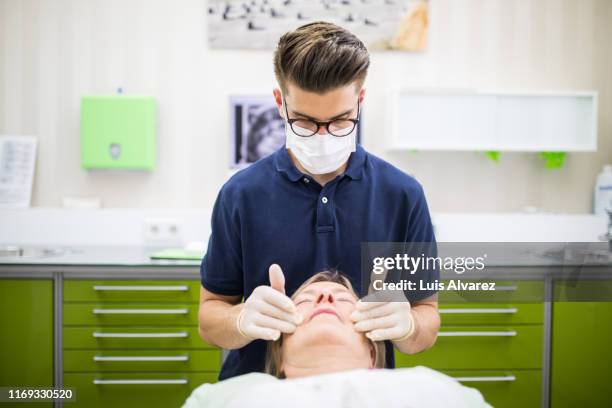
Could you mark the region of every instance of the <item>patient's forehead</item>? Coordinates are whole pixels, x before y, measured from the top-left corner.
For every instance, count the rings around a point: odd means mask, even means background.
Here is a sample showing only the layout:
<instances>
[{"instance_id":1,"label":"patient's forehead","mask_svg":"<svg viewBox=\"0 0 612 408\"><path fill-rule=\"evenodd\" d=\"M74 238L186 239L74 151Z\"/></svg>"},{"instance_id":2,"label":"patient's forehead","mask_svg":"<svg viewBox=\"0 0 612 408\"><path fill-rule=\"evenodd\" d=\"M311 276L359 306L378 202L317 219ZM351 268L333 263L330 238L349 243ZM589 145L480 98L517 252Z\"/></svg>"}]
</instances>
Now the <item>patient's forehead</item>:
<instances>
[{"instance_id":1,"label":"patient's forehead","mask_svg":"<svg viewBox=\"0 0 612 408\"><path fill-rule=\"evenodd\" d=\"M346 287L340 284L335 282L322 281L312 283L307 286L300 291L295 293L293 297L313 295L318 293L322 290L327 290L334 294L341 294L339 293L349 294L353 297L356 298L352 291Z\"/></svg>"}]
</instances>

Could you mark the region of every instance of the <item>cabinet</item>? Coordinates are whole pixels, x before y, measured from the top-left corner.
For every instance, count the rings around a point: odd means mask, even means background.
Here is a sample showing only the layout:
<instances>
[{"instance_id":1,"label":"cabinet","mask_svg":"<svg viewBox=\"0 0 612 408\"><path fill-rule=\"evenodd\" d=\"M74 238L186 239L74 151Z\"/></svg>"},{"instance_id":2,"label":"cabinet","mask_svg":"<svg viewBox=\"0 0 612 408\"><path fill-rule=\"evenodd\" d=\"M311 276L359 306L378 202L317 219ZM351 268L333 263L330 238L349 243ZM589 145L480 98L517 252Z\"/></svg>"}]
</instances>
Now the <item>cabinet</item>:
<instances>
[{"instance_id":1,"label":"cabinet","mask_svg":"<svg viewBox=\"0 0 612 408\"><path fill-rule=\"evenodd\" d=\"M611 301L588 301L597 297L601 300L612 299L612 281L584 281L579 283L559 282L555 284L555 295L558 300L553 305L552 352L551 402L553 408L586 406L593 407L610 406L610 384L612 373L612 307ZM572 293L578 297L573 298Z\"/></svg>"},{"instance_id":2,"label":"cabinet","mask_svg":"<svg viewBox=\"0 0 612 408\"><path fill-rule=\"evenodd\" d=\"M491 91L411 90L398 90L389 96L388 123L392 149L442 150L457 151L473 150L478 151L564 151L595 151L597 147L597 125L598 95L596 91L573 92L519 92Z\"/></svg>"},{"instance_id":3,"label":"cabinet","mask_svg":"<svg viewBox=\"0 0 612 408\"><path fill-rule=\"evenodd\" d=\"M63 316L63 360L64 386L78 389L75 407L93 407L102 406L125 407L140 406L157 407L180 406L195 387L205 382L216 382L221 363L221 354L220 350L202 341L198 333L199 281L91 280L65 280L64 285Z\"/></svg>"},{"instance_id":4,"label":"cabinet","mask_svg":"<svg viewBox=\"0 0 612 408\"><path fill-rule=\"evenodd\" d=\"M2 327L2 336L0 336L0 386L35 387L53 387L53 285L51 279L0 279L0 323ZM53 402L42 402L35 405L42 407L53 407ZM25 403L6 404L1 406L23 407Z\"/></svg>"},{"instance_id":5,"label":"cabinet","mask_svg":"<svg viewBox=\"0 0 612 408\"><path fill-rule=\"evenodd\" d=\"M464 300L477 297L469 293L453 292L439 292L439 307L442 324L435 347L413 356L396 352L396 367L426 366L441 371L468 386L477 388L488 402L495 407L539 406L541 399L543 348L543 324L544 308L542 302L524 302L530 299L542 299L543 283L534 281L509 282L503 281L496 284L505 290L495 293L485 294L491 302Z\"/></svg>"}]
</instances>

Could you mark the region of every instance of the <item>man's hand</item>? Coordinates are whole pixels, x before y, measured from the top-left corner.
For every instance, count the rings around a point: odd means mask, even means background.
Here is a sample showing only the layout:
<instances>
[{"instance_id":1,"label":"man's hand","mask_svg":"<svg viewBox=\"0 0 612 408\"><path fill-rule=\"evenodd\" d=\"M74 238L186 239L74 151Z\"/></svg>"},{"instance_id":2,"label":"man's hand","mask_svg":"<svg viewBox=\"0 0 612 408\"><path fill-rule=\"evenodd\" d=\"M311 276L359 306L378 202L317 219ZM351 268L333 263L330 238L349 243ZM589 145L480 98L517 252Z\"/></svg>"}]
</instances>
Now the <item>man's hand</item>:
<instances>
[{"instance_id":1,"label":"man's hand","mask_svg":"<svg viewBox=\"0 0 612 408\"><path fill-rule=\"evenodd\" d=\"M270 286L258 286L244 303L243 307L237 319L237 329L245 337L252 339L277 340L282 333L291 333L295 331L297 325L301 324L303 317L297 310L292 300L285 295L285 279L280 266L273 264L269 269Z\"/></svg>"},{"instance_id":2,"label":"man's hand","mask_svg":"<svg viewBox=\"0 0 612 408\"><path fill-rule=\"evenodd\" d=\"M366 332L365 336L374 341L380 341L384 340L401 341L411 336L415 330L415 324L411 310L411 306L408 300L402 301L387 302L365 301L359 300L356 305L356 309L350 316L355 323L355 330L362 332Z\"/></svg>"},{"instance_id":3,"label":"man's hand","mask_svg":"<svg viewBox=\"0 0 612 408\"><path fill-rule=\"evenodd\" d=\"M376 273L372 272L370 276L370 283L367 296L357 302L355 310L350 317L353 320L355 329L361 332L366 332L365 336L373 341L392 340L404 340L411 336L415 330L415 321L411 309L410 303L403 292L379 292L374 289L374 281L385 281L388 272L386 269L381 273Z\"/></svg>"}]
</instances>

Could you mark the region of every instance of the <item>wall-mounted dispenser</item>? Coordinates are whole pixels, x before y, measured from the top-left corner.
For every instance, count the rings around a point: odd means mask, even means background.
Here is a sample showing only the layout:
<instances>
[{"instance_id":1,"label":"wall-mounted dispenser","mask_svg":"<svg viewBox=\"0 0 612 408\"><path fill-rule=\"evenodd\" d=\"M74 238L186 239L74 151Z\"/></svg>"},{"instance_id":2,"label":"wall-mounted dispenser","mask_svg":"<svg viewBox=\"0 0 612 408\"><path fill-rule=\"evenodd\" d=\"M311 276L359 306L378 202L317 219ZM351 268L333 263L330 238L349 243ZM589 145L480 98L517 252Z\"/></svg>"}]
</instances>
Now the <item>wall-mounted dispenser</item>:
<instances>
[{"instance_id":1,"label":"wall-mounted dispenser","mask_svg":"<svg viewBox=\"0 0 612 408\"><path fill-rule=\"evenodd\" d=\"M84 169L132 169L153 170L155 166L157 149L156 136L156 106L154 98L149 96L134 96L118 94L106 96L83 96L81 103L81 164Z\"/></svg>"}]
</instances>

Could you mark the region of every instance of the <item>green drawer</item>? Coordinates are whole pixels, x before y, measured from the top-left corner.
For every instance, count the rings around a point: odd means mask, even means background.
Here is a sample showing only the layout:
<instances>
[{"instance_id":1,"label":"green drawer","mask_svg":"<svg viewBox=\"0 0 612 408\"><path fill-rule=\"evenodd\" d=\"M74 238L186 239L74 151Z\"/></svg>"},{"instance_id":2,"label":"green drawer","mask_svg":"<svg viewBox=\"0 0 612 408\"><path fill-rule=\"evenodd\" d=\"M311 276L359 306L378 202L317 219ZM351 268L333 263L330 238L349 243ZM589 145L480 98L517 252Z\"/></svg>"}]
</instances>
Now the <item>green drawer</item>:
<instances>
[{"instance_id":1,"label":"green drawer","mask_svg":"<svg viewBox=\"0 0 612 408\"><path fill-rule=\"evenodd\" d=\"M465 279L458 276L455 281L459 280L463 283L474 282L495 282L495 290L476 291L470 290L444 290L438 292L438 298L440 303L463 303L468 302L491 303L538 303L544 301L544 285L543 281L513 281L488 279L484 278L480 280L470 279ZM448 280L444 280L445 287L448 287Z\"/></svg>"},{"instance_id":2,"label":"green drawer","mask_svg":"<svg viewBox=\"0 0 612 408\"><path fill-rule=\"evenodd\" d=\"M64 302L119 302L123 303L132 302L183 302L187 303L199 301L200 281L176 281L172 280L160 281L136 280L65 280L64 285Z\"/></svg>"},{"instance_id":3,"label":"green drawer","mask_svg":"<svg viewBox=\"0 0 612 408\"><path fill-rule=\"evenodd\" d=\"M64 327L63 332L63 349L184 349L209 349L215 347L205 342L200 338L197 327L174 327L152 328L136 328L116 326L110 327Z\"/></svg>"},{"instance_id":4,"label":"green drawer","mask_svg":"<svg viewBox=\"0 0 612 408\"><path fill-rule=\"evenodd\" d=\"M100 407L127 408L139 407L156 408L180 407L195 388L204 383L210 383L217 382L218 373L80 373L66 373L64 377L64 387L76 389L76 401L64 404L73 407L96 408ZM130 381L139 383L128 383Z\"/></svg>"},{"instance_id":5,"label":"green drawer","mask_svg":"<svg viewBox=\"0 0 612 408\"><path fill-rule=\"evenodd\" d=\"M444 371L444 373L452 377L459 379L462 384L466 386L478 389L489 404L497 408L512 407L539 407L541 399L541 370L521 370L487 371L463 370L461 371Z\"/></svg>"},{"instance_id":6,"label":"green drawer","mask_svg":"<svg viewBox=\"0 0 612 408\"><path fill-rule=\"evenodd\" d=\"M196 371L219 372L221 364L221 350L217 349L201 350L171 350L65 350L64 355L64 371L71 372L178 372L192 372Z\"/></svg>"},{"instance_id":7,"label":"green drawer","mask_svg":"<svg viewBox=\"0 0 612 408\"><path fill-rule=\"evenodd\" d=\"M108 325L155 326L197 325L198 319L198 304L100 304L76 304L67 303L63 305L65 326L76 325Z\"/></svg>"},{"instance_id":8,"label":"green drawer","mask_svg":"<svg viewBox=\"0 0 612 408\"><path fill-rule=\"evenodd\" d=\"M443 326L461 325L465 324L474 325L479 325L494 324L498 325L517 324L541 324L543 321L543 303L518 303L514 304L502 303L439 303L439 310Z\"/></svg>"},{"instance_id":9,"label":"green drawer","mask_svg":"<svg viewBox=\"0 0 612 408\"><path fill-rule=\"evenodd\" d=\"M459 326L445 327L441 329L436 343L430 349L418 354L408 355L396 351L395 355L397 367L409 367L421 365L440 370L469 369L497 370L502 369L533 369L541 367L542 359L542 326Z\"/></svg>"}]
</instances>

